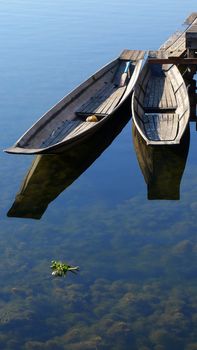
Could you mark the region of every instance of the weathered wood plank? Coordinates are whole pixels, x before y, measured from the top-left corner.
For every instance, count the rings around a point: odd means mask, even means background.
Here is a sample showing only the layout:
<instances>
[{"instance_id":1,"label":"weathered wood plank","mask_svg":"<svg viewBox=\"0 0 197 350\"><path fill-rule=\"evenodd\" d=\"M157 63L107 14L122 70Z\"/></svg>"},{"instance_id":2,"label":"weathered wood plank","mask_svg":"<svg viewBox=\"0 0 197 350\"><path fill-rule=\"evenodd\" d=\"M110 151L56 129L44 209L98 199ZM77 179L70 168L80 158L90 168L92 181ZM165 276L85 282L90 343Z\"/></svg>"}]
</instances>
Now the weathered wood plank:
<instances>
[{"instance_id":1,"label":"weathered wood plank","mask_svg":"<svg viewBox=\"0 0 197 350\"><path fill-rule=\"evenodd\" d=\"M163 139L166 140L170 140L172 137L172 127L173 123L172 119L174 118L174 115L167 114L166 117L166 125L165 130L163 134ZM164 120L164 117L163 118Z\"/></svg>"},{"instance_id":2,"label":"weathered wood plank","mask_svg":"<svg viewBox=\"0 0 197 350\"><path fill-rule=\"evenodd\" d=\"M126 87L122 87L118 89L116 95L116 96L113 101L110 102L112 102L110 106L109 104L106 108L105 111L106 114L110 114L118 104L126 89Z\"/></svg>"},{"instance_id":3,"label":"weathered wood plank","mask_svg":"<svg viewBox=\"0 0 197 350\"><path fill-rule=\"evenodd\" d=\"M78 110L77 114L84 115L94 114L97 115L106 115L113 111L113 110L120 100L123 94L126 89L126 86L119 88L115 87L103 95L102 94L102 98L99 99L89 103L86 107L81 110L83 111Z\"/></svg>"},{"instance_id":4,"label":"weathered wood plank","mask_svg":"<svg viewBox=\"0 0 197 350\"><path fill-rule=\"evenodd\" d=\"M173 53L173 52L178 50L181 46L182 48L182 44L183 46L185 42L185 33L183 33L180 38L179 38L165 51L169 54L168 55Z\"/></svg>"},{"instance_id":5,"label":"weathered wood plank","mask_svg":"<svg viewBox=\"0 0 197 350\"><path fill-rule=\"evenodd\" d=\"M68 120L68 123L62 123L61 127L59 127L51 133L47 139L43 142L42 146L48 147L46 146L48 146L54 142L56 142L56 140L60 139L62 135L66 134L70 129L71 127L72 129L72 125Z\"/></svg>"},{"instance_id":6,"label":"weathered wood plank","mask_svg":"<svg viewBox=\"0 0 197 350\"><path fill-rule=\"evenodd\" d=\"M158 114L154 113L155 114L146 114L147 117L148 115L149 122L144 124L144 126L146 133L147 137L152 141L160 141L158 140L165 141L171 141L175 139L177 133L178 125L178 115L176 114L161 114L163 113Z\"/></svg>"},{"instance_id":7,"label":"weathered wood plank","mask_svg":"<svg viewBox=\"0 0 197 350\"><path fill-rule=\"evenodd\" d=\"M178 114L175 114L172 119L172 128L171 132L170 139L173 140L176 138L178 126Z\"/></svg>"},{"instance_id":8,"label":"weathered wood plank","mask_svg":"<svg viewBox=\"0 0 197 350\"><path fill-rule=\"evenodd\" d=\"M129 61L131 56L131 50L126 49L124 50L123 51L120 55L120 59L123 60Z\"/></svg>"},{"instance_id":9,"label":"weathered wood plank","mask_svg":"<svg viewBox=\"0 0 197 350\"><path fill-rule=\"evenodd\" d=\"M160 100L161 96L161 92L158 85L158 79L156 78L152 79L154 80L154 85L155 83L154 90L154 98L152 107L158 107L159 105Z\"/></svg>"},{"instance_id":10,"label":"weathered wood plank","mask_svg":"<svg viewBox=\"0 0 197 350\"><path fill-rule=\"evenodd\" d=\"M143 104L145 108L151 108L172 109L176 109L177 105L174 93L173 92L172 87L168 79L163 77L161 78L155 77L151 79L150 79L148 83Z\"/></svg>"},{"instance_id":11,"label":"weathered wood plank","mask_svg":"<svg viewBox=\"0 0 197 350\"><path fill-rule=\"evenodd\" d=\"M169 100L169 107L173 108L174 109L178 108L177 107L177 103L176 98L173 87L172 88L172 83L170 79L167 76L166 81L166 92L168 96L167 97Z\"/></svg>"},{"instance_id":12,"label":"weathered wood plank","mask_svg":"<svg viewBox=\"0 0 197 350\"><path fill-rule=\"evenodd\" d=\"M153 104L154 96L154 89L153 85L154 83L153 79L150 79L147 84L146 91L145 89L144 104L143 102L144 107L148 107L152 105Z\"/></svg>"},{"instance_id":13,"label":"weathered wood plank","mask_svg":"<svg viewBox=\"0 0 197 350\"><path fill-rule=\"evenodd\" d=\"M154 118L155 132L157 134L158 138L162 140L163 139L163 135L161 134L163 134L161 124L162 114L160 118L159 119L158 115L154 115L153 118Z\"/></svg>"},{"instance_id":14,"label":"weathered wood plank","mask_svg":"<svg viewBox=\"0 0 197 350\"><path fill-rule=\"evenodd\" d=\"M134 61L139 60L144 58L146 51L142 50L130 50L127 49L123 50L123 51L120 56L120 59L123 60L130 61L128 60Z\"/></svg>"},{"instance_id":15,"label":"weathered wood plank","mask_svg":"<svg viewBox=\"0 0 197 350\"><path fill-rule=\"evenodd\" d=\"M94 111L94 114L100 113L103 114L109 114L109 110L112 105L115 107L118 102L122 96L123 92L125 91L126 87L121 87L117 89L116 89L106 100L101 106Z\"/></svg>"},{"instance_id":16,"label":"weathered wood plank","mask_svg":"<svg viewBox=\"0 0 197 350\"><path fill-rule=\"evenodd\" d=\"M140 53L140 50L135 50L132 55L131 58L133 61L137 61Z\"/></svg>"},{"instance_id":17,"label":"weathered wood plank","mask_svg":"<svg viewBox=\"0 0 197 350\"><path fill-rule=\"evenodd\" d=\"M165 109L170 107L171 109L171 107L168 102L169 102L167 98L167 86L166 79L164 78L162 79L160 79L159 84L159 88L161 92L161 97L159 103L159 107L162 107L160 108Z\"/></svg>"},{"instance_id":18,"label":"weathered wood plank","mask_svg":"<svg viewBox=\"0 0 197 350\"><path fill-rule=\"evenodd\" d=\"M168 55L166 51L164 50L150 50L148 53L148 58L150 59L154 58L159 59L167 59L168 57Z\"/></svg>"},{"instance_id":19,"label":"weathered wood plank","mask_svg":"<svg viewBox=\"0 0 197 350\"><path fill-rule=\"evenodd\" d=\"M107 84L105 87L93 96L75 112L80 115L82 114L86 114L86 115L90 114L94 114L95 111L106 101L108 97L110 97L117 88L112 84Z\"/></svg>"},{"instance_id":20,"label":"weathered wood plank","mask_svg":"<svg viewBox=\"0 0 197 350\"><path fill-rule=\"evenodd\" d=\"M139 102L137 98L135 97L134 101L135 99L135 111L137 112L138 116L142 116L144 114L144 110L142 106Z\"/></svg>"},{"instance_id":21,"label":"weathered wood plank","mask_svg":"<svg viewBox=\"0 0 197 350\"><path fill-rule=\"evenodd\" d=\"M159 59L163 60L167 59L172 56L174 57L174 52L176 52L176 56L180 56L185 50L185 35L183 32L182 35L171 44L168 48L162 49L155 51L149 51L149 58L152 59Z\"/></svg>"},{"instance_id":22,"label":"weathered wood plank","mask_svg":"<svg viewBox=\"0 0 197 350\"><path fill-rule=\"evenodd\" d=\"M160 47L160 49L165 50L166 50L177 40L181 37L183 33L180 31L178 31L176 32L167 39Z\"/></svg>"},{"instance_id":23,"label":"weathered wood plank","mask_svg":"<svg viewBox=\"0 0 197 350\"><path fill-rule=\"evenodd\" d=\"M114 89L112 90L110 95L104 99L102 103L97 106L99 107L93 108L91 113L94 114L100 114L104 113L105 115L105 112L104 111L106 106L110 103L111 99L113 99L118 89L117 87L116 89Z\"/></svg>"},{"instance_id":24,"label":"weathered wood plank","mask_svg":"<svg viewBox=\"0 0 197 350\"><path fill-rule=\"evenodd\" d=\"M182 54L183 56L183 54L186 50L186 46L185 41L183 45L183 46L169 54L169 58L174 57L180 57Z\"/></svg>"},{"instance_id":25,"label":"weathered wood plank","mask_svg":"<svg viewBox=\"0 0 197 350\"><path fill-rule=\"evenodd\" d=\"M164 90L165 92L166 104L167 108L169 108L173 106L171 96L169 92L170 83L168 81L166 77L165 82Z\"/></svg>"},{"instance_id":26,"label":"weathered wood plank","mask_svg":"<svg viewBox=\"0 0 197 350\"><path fill-rule=\"evenodd\" d=\"M82 122L83 121L66 121L64 122L63 122L61 126L60 126L55 130L49 136L43 143L42 141L41 147L47 147L51 145L60 141L61 140L74 129L79 126Z\"/></svg>"},{"instance_id":27,"label":"weathered wood plank","mask_svg":"<svg viewBox=\"0 0 197 350\"><path fill-rule=\"evenodd\" d=\"M170 55L167 59L163 58L162 59L154 58L149 58L148 60L150 64L172 64L179 65L177 64L188 65L192 65L192 64L196 65L197 63L197 58L192 58L174 57L170 57Z\"/></svg>"},{"instance_id":28,"label":"weathered wood plank","mask_svg":"<svg viewBox=\"0 0 197 350\"><path fill-rule=\"evenodd\" d=\"M146 55L146 51L140 50L139 50L137 59L135 60L140 60L144 59L145 55Z\"/></svg>"},{"instance_id":29,"label":"weathered wood plank","mask_svg":"<svg viewBox=\"0 0 197 350\"><path fill-rule=\"evenodd\" d=\"M177 103L176 99L172 86L171 82L167 77L166 82L166 92L167 96L168 106L169 107L176 109L177 107Z\"/></svg>"},{"instance_id":30,"label":"weathered wood plank","mask_svg":"<svg viewBox=\"0 0 197 350\"><path fill-rule=\"evenodd\" d=\"M141 83L141 87L142 85L145 92L146 90L147 84L149 80L150 76L150 69L148 69L146 73L143 77L143 79Z\"/></svg>"},{"instance_id":31,"label":"weathered wood plank","mask_svg":"<svg viewBox=\"0 0 197 350\"><path fill-rule=\"evenodd\" d=\"M197 12L194 12L190 14L186 19L184 23L188 25L191 25L195 20L196 18L197 20Z\"/></svg>"},{"instance_id":32,"label":"weathered wood plank","mask_svg":"<svg viewBox=\"0 0 197 350\"><path fill-rule=\"evenodd\" d=\"M75 136L76 136L81 133L85 131L86 130L90 129L93 125L93 123L91 122L82 122L78 128L72 129L74 130L67 135L66 136L63 140L67 140Z\"/></svg>"},{"instance_id":33,"label":"weathered wood plank","mask_svg":"<svg viewBox=\"0 0 197 350\"><path fill-rule=\"evenodd\" d=\"M148 136L149 140L159 140L159 137L157 131L155 127L155 124L154 115L149 114L148 117L149 121L150 122L146 124L146 128L145 128L147 136Z\"/></svg>"},{"instance_id":34,"label":"weathered wood plank","mask_svg":"<svg viewBox=\"0 0 197 350\"><path fill-rule=\"evenodd\" d=\"M168 54L169 56L178 57L182 55L186 49L186 36L188 32L194 32L194 34L197 30L196 28L197 24L197 12L194 12L186 19L185 24L187 24L187 28L183 31L178 31L173 34L163 45L161 45L160 49L165 50L169 53ZM190 64L195 64L195 62L194 62ZM165 63L167 62L162 62Z\"/></svg>"},{"instance_id":35,"label":"weathered wood plank","mask_svg":"<svg viewBox=\"0 0 197 350\"><path fill-rule=\"evenodd\" d=\"M168 72L172 75L170 76L173 76L179 86L179 87L183 85L184 82L182 77L181 74L180 75L177 67L172 67L172 69Z\"/></svg>"},{"instance_id":36,"label":"weathered wood plank","mask_svg":"<svg viewBox=\"0 0 197 350\"><path fill-rule=\"evenodd\" d=\"M177 77L175 77L175 76L172 69L169 70L167 75L171 83L173 91L173 94L175 94L178 89L179 89L180 85L178 82Z\"/></svg>"},{"instance_id":37,"label":"weathered wood plank","mask_svg":"<svg viewBox=\"0 0 197 350\"><path fill-rule=\"evenodd\" d=\"M87 101L80 106L76 112L76 113L80 112L79 113L85 112L86 109L89 108L95 104L95 102L100 101L100 99L102 100L104 98L105 94L108 90L109 89L110 89L109 85L108 84L103 86L102 85L101 89L98 90L95 95L91 96Z\"/></svg>"},{"instance_id":38,"label":"weathered wood plank","mask_svg":"<svg viewBox=\"0 0 197 350\"><path fill-rule=\"evenodd\" d=\"M197 24L192 25L186 32L186 35L190 33L195 33L193 34L197 33Z\"/></svg>"}]
</instances>

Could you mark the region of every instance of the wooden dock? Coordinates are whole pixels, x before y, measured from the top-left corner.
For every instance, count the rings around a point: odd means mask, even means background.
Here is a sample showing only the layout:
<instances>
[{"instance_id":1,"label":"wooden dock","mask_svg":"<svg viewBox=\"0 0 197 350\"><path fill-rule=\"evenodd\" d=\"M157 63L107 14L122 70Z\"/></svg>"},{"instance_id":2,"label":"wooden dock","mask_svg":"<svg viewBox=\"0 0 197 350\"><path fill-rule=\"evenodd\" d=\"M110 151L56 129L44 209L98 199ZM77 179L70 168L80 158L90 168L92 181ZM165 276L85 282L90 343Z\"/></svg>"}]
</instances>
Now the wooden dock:
<instances>
[{"instance_id":1,"label":"wooden dock","mask_svg":"<svg viewBox=\"0 0 197 350\"><path fill-rule=\"evenodd\" d=\"M169 39L165 42L161 46L158 51L150 51L149 58L149 62L156 63L161 63L166 64L170 63L175 64L183 64L190 65L192 64L197 65L197 12L190 15L185 21L185 25L186 27L184 31L178 31L171 35Z\"/></svg>"}]
</instances>

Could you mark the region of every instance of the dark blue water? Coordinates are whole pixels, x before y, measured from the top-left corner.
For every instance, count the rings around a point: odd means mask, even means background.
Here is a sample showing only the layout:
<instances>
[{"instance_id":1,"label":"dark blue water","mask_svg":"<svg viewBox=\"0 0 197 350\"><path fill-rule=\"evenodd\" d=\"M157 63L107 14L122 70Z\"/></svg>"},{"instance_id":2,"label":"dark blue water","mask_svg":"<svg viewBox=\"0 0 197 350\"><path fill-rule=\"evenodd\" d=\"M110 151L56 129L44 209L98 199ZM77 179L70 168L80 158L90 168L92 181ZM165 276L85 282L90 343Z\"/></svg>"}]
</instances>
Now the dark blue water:
<instances>
[{"instance_id":1,"label":"dark blue water","mask_svg":"<svg viewBox=\"0 0 197 350\"><path fill-rule=\"evenodd\" d=\"M180 200L147 201L147 186L138 164L132 140L131 123L130 121L110 146L103 152L97 149L94 143L90 143L88 152L77 151L69 161L66 157L41 161L38 175L32 180L23 211L41 215L41 220L6 217L34 158L0 153L1 170L0 175L0 213L1 217L0 234L0 251L1 255L0 276L0 348L6 350L77 350L81 349L124 350L128 349L147 350L197 350L197 242L196 238L197 184L197 137L195 125L191 124L190 148L186 167L182 177L179 194ZM140 1L136 3L129 1L50 1L2 0L0 6L0 75L1 151L9 146L42 114L73 88L96 70L119 54L122 49L157 49L180 25L189 13L196 10L196 1ZM61 260L81 267L77 275L68 274L65 278L52 278L50 269L51 259ZM86 159L91 163L95 158L90 155L96 151L98 159L84 172ZM182 152L176 169L184 170L184 157Z\"/></svg>"}]
</instances>

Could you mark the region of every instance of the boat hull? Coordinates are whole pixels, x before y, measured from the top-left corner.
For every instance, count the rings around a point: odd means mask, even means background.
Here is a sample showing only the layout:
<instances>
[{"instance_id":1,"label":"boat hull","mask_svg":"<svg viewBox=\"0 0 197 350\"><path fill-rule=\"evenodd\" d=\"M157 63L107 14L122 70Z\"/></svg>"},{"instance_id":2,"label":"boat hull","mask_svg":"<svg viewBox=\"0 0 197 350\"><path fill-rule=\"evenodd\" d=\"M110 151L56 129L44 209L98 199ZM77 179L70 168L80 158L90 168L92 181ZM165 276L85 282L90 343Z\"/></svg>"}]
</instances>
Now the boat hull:
<instances>
[{"instance_id":1,"label":"boat hull","mask_svg":"<svg viewBox=\"0 0 197 350\"><path fill-rule=\"evenodd\" d=\"M151 64L147 62L140 74L134 90L134 93L132 97L132 117L138 131L141 135L148 145L162 145L179 144L188 123L190 114L190 107L187 89L183 79L177 67L174 65Z\"/></svg>"},{"instance_id":2,"label":"boat hull","mask_svg":"<svg viewBox=\"0 0 197 350\"><path fill-rule=\"evenodd\" d=\"M116 118L121 107L128 103L132 93L143 63L142 58L137 61L128 60L129 49L125 58L125 54L112 61L90 77L83 83L66 96L46 113L11 147L4 151L8 153L23 154L44 154L57 153L69 148L76 144L82 142L101 128L105 124L108 119Z\"/></svg>"}]
</instances>

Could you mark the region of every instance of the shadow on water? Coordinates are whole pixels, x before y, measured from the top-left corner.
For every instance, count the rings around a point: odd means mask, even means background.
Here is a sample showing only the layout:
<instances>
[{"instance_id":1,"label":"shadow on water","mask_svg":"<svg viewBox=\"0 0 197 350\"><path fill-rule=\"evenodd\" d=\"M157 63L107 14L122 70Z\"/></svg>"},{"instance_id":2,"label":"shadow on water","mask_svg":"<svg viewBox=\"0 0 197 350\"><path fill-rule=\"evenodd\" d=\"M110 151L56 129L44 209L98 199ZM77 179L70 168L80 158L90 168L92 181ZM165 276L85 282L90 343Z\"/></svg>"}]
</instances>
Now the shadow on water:
<instances>
[{"instance_id":1,"label":"shadow on water","mask_svg":"<svg viewBox=\"0 0 197 350\"><path fill-rule=\"evenodd\" d=\"M100 130L84 142L75 146L71 149L55 155L39 155L35 157L30 168L27 173L19 191L11 208L7 213L8 217L18 217L25 218L40 219L46 210L49 204L53 200L76 180L104 151L113 141L125 126L131 117L130 108L129 104L117 112L117 117L112 120L107 121Z\"/></svg>"},{"instance_id":2,"label":"shadow on water","mask_svg":"<svg viewBox=\"0 0 197 350\"><path fill-rule=\"evenodd\" d=\"M138 131L133 123L133 140L136 153L138 161L146 183L147 183L147 196L149 200L180 200L180 185L182 177L185 167L189 149L190 139L190 132L189 125L182 138L181 143L177 145L167 146L148 146L142 138Z\"/></svg>"}]
</instances>

